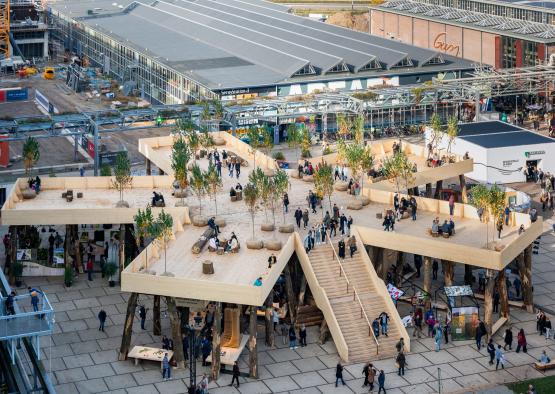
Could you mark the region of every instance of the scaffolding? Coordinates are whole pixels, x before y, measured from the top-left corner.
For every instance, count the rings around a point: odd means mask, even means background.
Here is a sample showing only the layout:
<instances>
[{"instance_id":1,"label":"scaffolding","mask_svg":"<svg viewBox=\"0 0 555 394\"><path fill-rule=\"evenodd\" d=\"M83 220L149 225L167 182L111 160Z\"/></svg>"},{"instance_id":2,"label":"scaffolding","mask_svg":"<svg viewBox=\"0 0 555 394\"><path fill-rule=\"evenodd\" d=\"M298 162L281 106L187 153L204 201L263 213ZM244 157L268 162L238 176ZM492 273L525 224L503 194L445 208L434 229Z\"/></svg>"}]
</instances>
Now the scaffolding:
<instances>
[{"instance_id":1,"label":"scaffolding","mask_svg":"<svg viewBox=\"0 0 555 394\"><path fill-rule=\"evenodd\" d=\"M10 58L10 0L1 0L0 3L0 58Z\"/></svg>"}]
</instances>

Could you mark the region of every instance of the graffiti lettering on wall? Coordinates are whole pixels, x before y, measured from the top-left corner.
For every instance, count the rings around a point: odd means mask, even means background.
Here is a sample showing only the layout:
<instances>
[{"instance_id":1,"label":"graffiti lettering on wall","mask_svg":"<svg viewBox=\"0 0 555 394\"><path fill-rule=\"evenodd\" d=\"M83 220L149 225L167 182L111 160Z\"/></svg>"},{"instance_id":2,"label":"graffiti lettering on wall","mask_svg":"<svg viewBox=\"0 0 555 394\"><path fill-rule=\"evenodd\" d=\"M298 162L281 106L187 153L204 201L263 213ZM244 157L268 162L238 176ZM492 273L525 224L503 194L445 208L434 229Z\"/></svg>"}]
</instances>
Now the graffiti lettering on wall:
<instances>
[{"instance_id":1,"label":"graffiti lettering on wall","mask_svg":"<svg viewBox=\"0 0 555 394\"><path fill-rule=\"evenodd\" d=\"M435 38L433 42L433 44L434 48L438 49L458 57L460 48L459 45L455 45L447 43L446 40L446 33L439 33Z\"/></svg>"}]
</instances>

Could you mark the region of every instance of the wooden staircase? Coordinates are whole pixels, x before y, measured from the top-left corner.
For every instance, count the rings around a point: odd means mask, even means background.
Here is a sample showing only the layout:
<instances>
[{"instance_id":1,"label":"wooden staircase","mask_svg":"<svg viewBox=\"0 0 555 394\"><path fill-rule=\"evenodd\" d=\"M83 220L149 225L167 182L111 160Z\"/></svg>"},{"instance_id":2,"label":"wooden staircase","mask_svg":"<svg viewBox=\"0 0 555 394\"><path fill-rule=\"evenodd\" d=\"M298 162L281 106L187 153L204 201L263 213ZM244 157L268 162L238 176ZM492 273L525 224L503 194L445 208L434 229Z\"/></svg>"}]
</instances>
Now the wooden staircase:
<instances>
[{"instance_id":1,"label":"wooden staircase","mask_svg":"<svg viewBox=\"0 0 555 394\"><path fill-rule=\"evenodd\" d=\"M384 297L374 287L371 272L375 275L374 270L370 271L362 257L362 253L367 253L359 248L351 260L348 250L346 259L342 261L342 270L331 246L327 244L318 246L310 252L309 259L318 283L325 291L342 334L347 345L349 362L363 362L375 359L387 358L397 355L395 346L401 335L400 330L401 320L396 310L392 311L386 307ZM377 339L379 347L376 343L369 324L383 311L387 311L390 317L388 333L388 337L380 335ZM337 241L332 244L337 252ZM380 280L379 284L386 285Z\"/></svg>"}]
</instances>

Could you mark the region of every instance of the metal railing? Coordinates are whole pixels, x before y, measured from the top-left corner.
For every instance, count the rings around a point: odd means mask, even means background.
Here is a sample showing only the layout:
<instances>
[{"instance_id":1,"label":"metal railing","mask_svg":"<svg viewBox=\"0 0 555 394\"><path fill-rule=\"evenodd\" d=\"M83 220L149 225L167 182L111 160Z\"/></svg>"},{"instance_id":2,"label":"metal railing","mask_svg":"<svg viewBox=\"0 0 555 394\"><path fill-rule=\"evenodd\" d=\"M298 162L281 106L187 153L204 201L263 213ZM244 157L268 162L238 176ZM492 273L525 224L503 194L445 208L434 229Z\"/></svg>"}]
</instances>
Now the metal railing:
<instances>
[{"instance_id":1,"label":"metal railing","mask_svg":"<svg viewBox=\"0 0 555 394\"><path fill-rule=\"evenodd\" d=\"M9 316L5 305L6 297L0 297L0 340L4 340L39 335L51 335L53 327L54 312L46 295L39 295L39 302L37 306L37 311L32 310L31 295L29 294L19 295L14 297L14 304L15 314ZM22 312L27 309L31 311Z\"/></svg>"},{"instance_id":2,"label":"metal railing","mask_svg":"<svg viewBox=\"0 0 555 394\"><path fill-rule=\"evenodd\" d=\"M353 301L357 301L360 307L361 315L360 313L360 318L364 317L368 325L369 329L369 336L372 336L376 345L376 354L379 355L379 343L375 334L373 330L372 325L365 311L361 300L357 291L355 287L349 280L346 272L337 253L331 240L331 234L328 234L327 238L330 245L332 249L334 257L339 265L339 277L344 276L347 285L346 292L348 295L349 291L349 286L351 286L353 293Z\"/></svg>"}]
</instances>

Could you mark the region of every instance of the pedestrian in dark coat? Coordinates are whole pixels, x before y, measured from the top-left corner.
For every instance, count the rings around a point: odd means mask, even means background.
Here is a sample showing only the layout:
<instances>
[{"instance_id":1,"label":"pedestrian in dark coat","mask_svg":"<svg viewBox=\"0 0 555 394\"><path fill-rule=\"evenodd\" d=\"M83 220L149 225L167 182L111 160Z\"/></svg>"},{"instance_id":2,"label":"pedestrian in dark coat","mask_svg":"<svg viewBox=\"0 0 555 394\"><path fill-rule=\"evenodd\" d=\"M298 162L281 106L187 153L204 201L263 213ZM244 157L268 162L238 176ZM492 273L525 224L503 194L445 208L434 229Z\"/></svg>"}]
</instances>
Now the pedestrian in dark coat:
<instances>
[{"instance_id":1,"label":"pedestrian in dark coat","mask_svg":"<svg viewBox=\"0 0 555 394\"><path fill-rule=\"evenodd\" d=\"M339 258L344 259L345 257L345 243L343 239L341 239L338 244L338 252Z\"/></svg>"},{"instance_id":2,"label":"pedestrian in dark coat","mask_svg":"<svg viewBox=\"0 0 555 394\"><path fill-rule=\"evenodd\" d=\"M341 363L339 362L336 367L336 378L335 387L338 387L339 380L342 384L345 385L345 382L343 378L343 367Z\"/></svg>"},{"instance_id":3,"label":"pedestrian in dark coat","mask_svg":"<svg viewBox=\"0 0 555 394\"><path fill-rule=\"evenodd\" d=\"M301 224L301 220L303 216L303 214L300 208L297 208L294 215L296 222L297 225L300 230Z\"/></svg>"},{"instance_id":4,"label":"pedestrian in dark coat","mask_svg":"<svg viewBox=\"0 0 555 394\"><path fill-rule=\"evenodd\" d=\"M139 315L141 323L141 329L144 330L145 330L146 312L144 305L141 305L139 311Z\"/></svg>"},{"instance_id":5,"label":"pedestrian in dark coat","mask_svg":"<svg viewBox=\"0 0 555 394\"><path fill-rule=\"evenodd\" d=\"M386 393L385 386L385 374L383 370L380 370L380 373L378 377L378 381L379 389L378 394L380 394L383 389L384 394Z\"/></svg>"},{"instance_id":6,"label":"pedestrian in dark coat","mask_svg":"<svg viewBox=\"0 0 555 394\"><path fill-rule=\"evenodd\" d=\"M99 327L99 331L100 331L104 332L104 328L106 319L107 318L107 314L102 308L98 314L98 318L100 323Z\"/></svg>"},{"instance_id":7,"label":"pedestrian in dark coat","mask_svg":"<svg viewBox=\"0 0 555 394\"><path fill-rule=\"evenodd\" d=\"M399 352L396 358L396 362L398 366L398 374L399 376L403 376L404 374L404 370L406 362L406 360L405 356L403 352Z\"/></svg>"},{"instance_id":8,"label":"pedestrian in dark coat","mask_svg":"<svg viewBox=\"0 0 555 394\"><path fill-rule=\"evenodd\" d=\"M492 338L490 338L487 347L487 351L490 357L489 364L492 365L493 365L495 356L495 345Z\"/></svg>"},{"instance_id":9,"label":"pedestrian in dark coat","mask_svg":"<svg viewBox=\"0 0 555 394\"><path fill-rule=\"evenodd\" d=\"M230 384L231 387L235 381L237 389L240 385L239 380L240 373L237 361L235 361L233 366L233 370L232 375L233 375L232 380Z\"/></svg>"},{"instance_id":10,"label":"pedestrian in dark coat","mask_svg":"<svg viewBox=\"0 0 555 394\"><path fill-rule=\"evenodd\" d=\"M526 353L527 353L527 343L525 334L523 329L520 329L520 330L517 336L517 347L516 352L519 353L521 348L522 348L523 352Z\"/></svg>"},{"instance_id":11,"label":"pedestrian in dark coat","mask_svg":"<svg viewBox=\"0 0 555 394\"><path fill-rule=\"evenodd\" d=\"M513 336L512 330L509 328L507 328L504 335L504 341L505 345L504 346L504 350L507 350L507 346L509 346L509 350L512 350L512 346Z\"/></svg>"}]
</instances>

